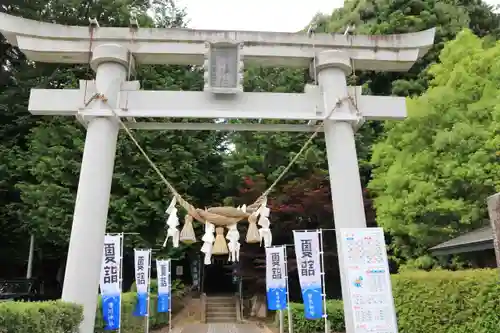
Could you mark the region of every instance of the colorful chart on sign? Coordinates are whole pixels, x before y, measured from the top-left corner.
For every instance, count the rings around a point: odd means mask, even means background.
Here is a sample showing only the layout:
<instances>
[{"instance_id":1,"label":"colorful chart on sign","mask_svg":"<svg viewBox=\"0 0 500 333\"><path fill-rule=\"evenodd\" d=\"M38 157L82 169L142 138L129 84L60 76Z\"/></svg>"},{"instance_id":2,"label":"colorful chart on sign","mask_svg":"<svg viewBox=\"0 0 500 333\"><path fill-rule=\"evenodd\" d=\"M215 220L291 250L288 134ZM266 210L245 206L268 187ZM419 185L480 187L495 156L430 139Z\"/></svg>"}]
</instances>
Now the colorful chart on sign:
<instances>
[{"instance_id":1,"label":"colorful chart on sign","mask_svg":"<svg viewBox=\"0 0 500 333\"><path fill-rule=\"evenodd\" d=\"M350 302L352 310L355 333L397 333L397 325L390 280L390 276L383 232L381 228L361 228L359 229L341 229L341 242L343 257L343 264L348 279Z\"/></svg>"}]
</instances>

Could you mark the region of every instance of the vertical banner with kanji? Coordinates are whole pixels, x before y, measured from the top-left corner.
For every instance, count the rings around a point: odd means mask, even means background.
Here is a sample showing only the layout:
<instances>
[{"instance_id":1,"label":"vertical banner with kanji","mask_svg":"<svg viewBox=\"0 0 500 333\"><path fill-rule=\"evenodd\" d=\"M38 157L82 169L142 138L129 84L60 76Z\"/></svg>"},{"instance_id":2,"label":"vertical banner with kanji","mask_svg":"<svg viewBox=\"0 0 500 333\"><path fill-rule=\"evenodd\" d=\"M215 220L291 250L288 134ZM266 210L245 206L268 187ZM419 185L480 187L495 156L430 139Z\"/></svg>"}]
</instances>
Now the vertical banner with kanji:
<instances>
[{"instance_id":1,"label":"vertical banner with kanji","mask_svg":"<svg viewBox=\"0 0 500 333\"><path fill-rule=\"evenodd\" d=\"M120 328L121 290L121 253L122 235L110 235L106 234L105 236L100 281L100 285L102 301L102 307L105 330L117 330Z\"/></svg>"},{"instance_id":2,"label":"vertical banner with kanji","mask_svg":"<svg viewBox=\"0 0 500 333\"><path fill-rule=\"evenodd\" d=\"M266 280L267 298L268 310L282 310L287 308L287 288L285 266L285 246L280 246L278 247L271 247L265 248L266 254Z\"/></svg>"},{"instance_id":3,"label":"vertical banner with kanji","mask_svg":"<svg viewBox=\"0 0 500 333\"><path fill-rule=\"evenodd\" d=\"M137 299L135 308L134 315L143 317L148 314L149 293L150 263L151 250L149 249L144 250L140 249L134 249L135 257L135 275L136 279Z\"/></svg>"},{"instance_id":4,"label":"vertical banner with kanji","mask_svg":"<svg viewBox=\"0 0 500 333\"><path fill-rule=\"evenodd\" d=\"M305 315L305 319L319 319L323 317L323 295L321 271L320 260L320 252L319 231L293 231L294 237L294 242L297 264L297 269L303 298Z\"/></svg>"},{"instance_id":5,"label":"vertical banner with kanji","mask_svg":"<svg viewBox=\"0 0 500 333\"><path fill-rule=\"evenodd\" d=\"M156 259L157 271L158 294L157 307L157 311L160 313L170 312L171 283L170 260L160 260Z\"/></svg>"}]
</instances>

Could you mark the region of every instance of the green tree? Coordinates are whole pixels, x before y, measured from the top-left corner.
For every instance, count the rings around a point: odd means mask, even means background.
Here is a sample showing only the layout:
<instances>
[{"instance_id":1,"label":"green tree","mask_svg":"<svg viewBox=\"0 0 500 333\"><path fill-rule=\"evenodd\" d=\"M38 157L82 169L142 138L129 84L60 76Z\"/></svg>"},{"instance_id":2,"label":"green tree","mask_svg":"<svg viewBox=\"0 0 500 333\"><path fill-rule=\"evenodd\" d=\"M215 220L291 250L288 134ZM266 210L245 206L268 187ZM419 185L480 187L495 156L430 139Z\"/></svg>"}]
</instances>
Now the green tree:
<instances>
[{"instance_id":1,"label":"green tree","mask_svg":"<svg viewBox=\"0 0 500 333\"><path fill-rule=\"evenodd\" d=\"M2 244L12 245L17 237L27 239L30 233L37 235L37 248L43 250L44 259L54 258L56 262L64 259L69 238L85 131L74 119L59 117L32 117L27 110L29 89L33 87L56 88L75 88L79 79L90 79L94 76L88 65L69 65L31 64L21 57L18 61L20 70L9 65L7 74L10 80L0 94L0 105L6 112L2 114L0 157L5 161L0 169L3 184L8 191L0 197L3 201L2 214L9 215L9 232L5 237L14 241ZM156 246L164 235L165 220L164 211L171 197L161 181L125 134L121 132L118 146L108 225L108 230L115 232L137 232L141 234L126 245L130 247L138 244ZM220 200L222 167L220 151L224 145L224 136L217 132L162 132L137 131L135 136L162 171L175 185L177 189L196 204L208 204ZM90 1L72 1L26 2L21 5L7 7L7 13L63 24L88 25L88 17L96 17L103 26L128 26L131 13L137 15L141 27L160 27L183 26L185 13L170 0L159 1L101 1L97 3ZM202 74L199 69L191 66L140 66L137 76L143 89L200 90L203 86ZM14 64L13 60L6 59L6 64Z\"/></svg>"},{"instance_id":2,"label":"green tree","mask_svg":"<svg viewBox=\"0 0 500 333\"><path fill-rule=\"evenodd\" d=\"M408 101L409 118L402 122L388 124L385 139L374 146L372 161L375 166L369 188L374 192L378 224L393 236L392 250L395 255L405 259L416 258L425 254L427 248L462 232L481 226L486 218L485 198L500 189L500 133L499 129L500 113L498 91L500 84L500 67L496 60L500 54L500 43L491 44L467 30L460 33L455 40L447 43L440 56L440 63L432 66L429 72L433 77L428 90L422 96Z\"/></svg>"},{"instance_id":3,"label":"green tree","mask_svg":"<svg viewBox=\"0 0 500 333\"><path fill-rule=\"evenodd\" d=\"M438 54L446 42L453 39L464 27L469 27L478 35L494 40L499 34L499 17L484 1L458 1L412 0L388 1L361 0L346 2L343 8L337 9L330 15L318 15L313 19L318 33L342 33L349 24L355 24L355 34L385 34L415 32L437 27L435 45L425 57L417 62L409 73L381 73L358 71L348 79L350 85L362 85L366 93L378 95L397 95L406 96L422 94L428 87L429 75L426 70L429 65L439 61ZM320 136L280 183L272 194L272 201L276 206L272 213L275 227L272 232L278 236L293 228L317 227L315 216L320 216L320 220L331 227L331 206L328 206L330 189L328 181L324 139ZM247 190L228 192L228 202L249 203L274 181L279 173L307 139L307 134L299 133L237 133L230 136L235 149L226 156L226 165L234 174L227 177L228 189L238 188ZM301 92L305 83L312 80L302 71L283 69L251 69L247 72L245 90L253 91ZM366 186L371 178L371 163L372 145L384 135L384 122L366 122L356 135L356 139L362 186ZM365 204L368 224L374 225L375 220L371 198L365 191ZM253 192L244 185L245 176L255 181ZM311 198L320 205L312 206L307 205ZM309 214L311 206L316 214ZM379 194L374 190L373 195Z\"/></svg>"},{"instance_id":4,"label":"green tree","mask_svg":"<svg viewBox=\"0 0 500 333\"><path fill-rule=\"evenodd\" d=\"M357 82L365 83L371 92L377 94L394 94L402 96L417 95L423 93L427 87L428 77L425 69L432 63L438 61L439 52L447 41L451 40L464 28L468 27L477 35L482 37L488 35L498 38L500 31L500 17L493 11L493 7L481 0L467 1L447 0L443 1L431 0L351 0L346 2L343 8L334 11L329 21L323 16L320 20L319 31L330 32L343 32L348 25L355 25L355 34L397 34L420 31L436 27L436 34L434 46L423 58L416 63L408 73L380 73L368 72L358 73L359 77Z\"/></svg>"}]
</instances>

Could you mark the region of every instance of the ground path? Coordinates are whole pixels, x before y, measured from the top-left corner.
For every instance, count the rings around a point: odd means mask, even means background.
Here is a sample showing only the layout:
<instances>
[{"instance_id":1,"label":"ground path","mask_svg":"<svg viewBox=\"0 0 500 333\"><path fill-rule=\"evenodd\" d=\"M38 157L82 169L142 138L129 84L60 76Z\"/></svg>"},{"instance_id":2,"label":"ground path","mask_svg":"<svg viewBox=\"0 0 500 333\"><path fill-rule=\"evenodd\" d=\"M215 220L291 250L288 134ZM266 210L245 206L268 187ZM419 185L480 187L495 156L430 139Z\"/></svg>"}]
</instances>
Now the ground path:
<instances>
[{"instance_id":1,"label":"ground path","mask_svg":"<svg viewBox=\"0 0 500 333\"><path fill-rule=\"evenodd\" d=\"M188 324L181 328L172 330L172 333L260 333L265 332L255 324L251 323L247 324L233 324L229 323L227 324L222 323L218 324ZM168 328L160 331L161 333L168 332Z\"/></svg>"}]
</instances>

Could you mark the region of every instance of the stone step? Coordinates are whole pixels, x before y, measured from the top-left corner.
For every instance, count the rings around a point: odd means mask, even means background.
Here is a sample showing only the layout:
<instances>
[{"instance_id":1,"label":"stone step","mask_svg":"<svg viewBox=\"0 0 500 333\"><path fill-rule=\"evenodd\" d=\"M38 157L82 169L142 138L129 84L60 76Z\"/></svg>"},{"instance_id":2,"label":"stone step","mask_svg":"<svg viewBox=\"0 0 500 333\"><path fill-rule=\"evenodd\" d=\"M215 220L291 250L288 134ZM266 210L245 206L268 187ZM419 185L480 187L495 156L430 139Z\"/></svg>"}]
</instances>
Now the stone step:
<instances>
[{"instance_id":1,"label":"stone step","mask_svg":"<svg viewBox=\"0 0 500 333\"><path fill-rule=\"evenodd\" d=\"M206 301L208 303L234 303L234 298L207 298Z\"/></svg>"},{"instance_id":2,"label":"stone step","mask_svg":"<svg viewBox=\"0 0 500 333\"><path fill-rule=\"evenodd\" d=\"M231 313L213 313L207 312L206 316L208 319L208 317L212 318L219 317L236 317L236 313L235 312Z\"/></svg>"},{"instance_id":3,"label":"stone step","mask_svg":"<svg viewBox=\"0 0 500 333\"><path fill-rule=\"evenodd\" d=\"M206 315L206 317L224 317L228 316L235 317L236 315L236 313L234 312L207 312Z\"/></svg>"},{"instance_id":4,"label":"stone step","mask_svg":"<svg viewBox=\"0 0 500 333\"><path fill-rule=\"evenodd\" d=\"M232 318L207 318L206 321L208 323L236 323L236 317Z\"/></svg>"},{"instance_id":5,"label":"stone step","mask_svg":"<svg viewBox=\"0 0 500 333\"><path fill-rule=\"evenodd\" d=\"M206 308L205 317L207 323L236 323L237 321L236 305L234 297L230 296L209 296L206 300Z\"/></svg>"},{"instance_id":6,"label":"stone step","mask_svg":"<svg viewBox=\"0 0 500 333\"><path fill-rule=\"evenodd\" d=\"M234 307L235 305L234 301L233 303L207 303L206 306L208 308L219 308Z\"/></svg>"},{"instance_id":7,"label":"stone step","mask_svg":"<svg viewBox=\"0 0 500 333\"><path fill-rule=\"evenodd\" d=\"M208 312L213 313L231 313L236 312L236 308L233 306L231 307L217 307L207 308L206 310L207 314Z\"/></svg>"}]
</instances>

